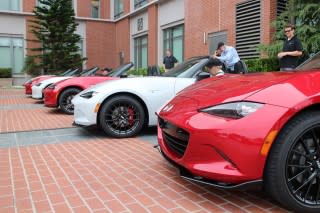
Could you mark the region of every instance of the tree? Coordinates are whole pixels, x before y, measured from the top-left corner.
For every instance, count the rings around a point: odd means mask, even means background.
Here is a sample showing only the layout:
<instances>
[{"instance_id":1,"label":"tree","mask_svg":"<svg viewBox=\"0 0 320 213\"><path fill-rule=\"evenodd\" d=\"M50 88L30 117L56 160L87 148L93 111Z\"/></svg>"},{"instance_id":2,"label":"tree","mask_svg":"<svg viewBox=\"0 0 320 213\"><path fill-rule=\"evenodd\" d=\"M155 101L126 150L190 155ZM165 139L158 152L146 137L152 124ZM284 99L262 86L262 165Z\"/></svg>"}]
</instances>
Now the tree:
<instances>
[{"instance_id":1,"label":"tree","mask_svg":"<svg viewBox=\"0 0 320 213\"><path fill-rule=\"evenodd\" d=\"M34 10L35 18L32 22L31 31L38 40L34 42L40 43L39 48L31 48L32 51L36 52L35 57L39 59L41 67L46 71L50 72L50 70L64 70L75 67L81 67L84 59L79 53L79 47L78 45L81 39L79 35L75 33L76 29L78 25L75 21L75 16L72 4L72 0L39 0L40 5L36 6Z\"/></svg>"},{"instance_id":2,"label":"tree","mask_svg":"<svg viewBox=\"0 0 320 213\"><path fill-rule=\"evenodd\" d=\"M260 50L267 53L271 57L275 57L280 50L282 49L283 41L285 38L283 31L285 25L288 23L294 24L296 27L295 33L301 41L303 46L304 54L305 58L311 54L320 51L320 11L319 0L288 0L287 3L286 10L279 15L277 19L273 23L273 27L275 27L276 31L272 45L261 45Z\"/></svg>"}]
</instances>

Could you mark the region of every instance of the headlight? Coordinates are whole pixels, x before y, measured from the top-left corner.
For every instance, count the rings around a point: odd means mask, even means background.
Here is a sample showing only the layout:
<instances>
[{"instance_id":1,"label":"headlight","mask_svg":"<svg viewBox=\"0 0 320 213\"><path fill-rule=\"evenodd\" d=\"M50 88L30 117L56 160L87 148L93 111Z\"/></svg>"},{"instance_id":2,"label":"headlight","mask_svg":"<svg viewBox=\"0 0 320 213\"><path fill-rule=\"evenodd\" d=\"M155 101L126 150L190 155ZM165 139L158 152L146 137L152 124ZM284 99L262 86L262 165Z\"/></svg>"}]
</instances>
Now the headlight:
<instances>
[{"instance_id":1,"label":"headlight","mask_svg":"<svg viewBox=\"0 0 320 213\"><path fill-rule=\"evenodd\" d=\"M38 83L37 85L36 83L36 86L40 86L41 84L42 83Z\"/></svg>"},{"instance_id":2,"label":"headlight","mask_svg":"<svg viewBox=\"0 0 320 213\"><path fill-rule=\"evenodd\" d=\"M84 93L79 96L83 98L89 99L96 95L97 94L99 93L94 91L90 91L85 93Z\"/></svg>"},{"instance_id":3,"label":"headlight","mask_svg":"<svg viewBox=\"0 0 320 213\"><path fill-rule=\"evenodd\" d=\"M260 103L248 102L232 102L234 103L229 103L218 105L211 107L199 110L200 112L204 112L210 114L222 117L237 119L239 119L248 115L256 111L264 105Z\"/></svg>"}]
</instances>

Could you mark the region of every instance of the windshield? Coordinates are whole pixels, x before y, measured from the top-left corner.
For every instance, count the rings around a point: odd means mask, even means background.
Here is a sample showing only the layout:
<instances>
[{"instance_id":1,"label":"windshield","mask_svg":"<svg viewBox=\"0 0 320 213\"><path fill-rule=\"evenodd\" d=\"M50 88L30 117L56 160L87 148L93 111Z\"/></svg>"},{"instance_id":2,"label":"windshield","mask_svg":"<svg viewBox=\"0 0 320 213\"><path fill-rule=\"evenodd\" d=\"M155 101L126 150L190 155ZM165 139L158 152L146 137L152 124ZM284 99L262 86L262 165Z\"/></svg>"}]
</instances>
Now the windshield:
<instances>
[{"instance_id":1,"label":"windshield","mask_svg":"<svg viewBox=\"0 0 320 213\"><path fill-rule=\"evenodd\" d=\"M296 70L310 70L319 69L320 71L320 52L317 53L312 56L307 60L296 68Z\"/></svg>"},{"instance_id":2,"label":"windshield","mask_svg":"<svg viewBox=\"0 0 320 213\"><path fill-rule=\"evenodd\" d=\"M193 75L193 71L198 71L193 69L200 63L200 62L205 60L206 62L208 57L198 57L196 58L191 58L178 65L169 71L162 74L162 76L169 77L189 77ZM192 74L190 75L186 73L192 72Z\"/></svg>"},{"instance_id":3,"label":"windshield","mask_svg":"<svg viewBox=\"0 0 320 213\"><path fill-rule=\"evenodd\" d=\"M117 77L122 74L124 74L123 72L121 73L117 73L123 69L125 70L122 71L128 71L130 67L131 68L133 66L132 63L129 63L122 65L117 68L113 70L104 76L113 77ZM128 69L125 69L126 67Z\"/></svg>"}]
</instances>

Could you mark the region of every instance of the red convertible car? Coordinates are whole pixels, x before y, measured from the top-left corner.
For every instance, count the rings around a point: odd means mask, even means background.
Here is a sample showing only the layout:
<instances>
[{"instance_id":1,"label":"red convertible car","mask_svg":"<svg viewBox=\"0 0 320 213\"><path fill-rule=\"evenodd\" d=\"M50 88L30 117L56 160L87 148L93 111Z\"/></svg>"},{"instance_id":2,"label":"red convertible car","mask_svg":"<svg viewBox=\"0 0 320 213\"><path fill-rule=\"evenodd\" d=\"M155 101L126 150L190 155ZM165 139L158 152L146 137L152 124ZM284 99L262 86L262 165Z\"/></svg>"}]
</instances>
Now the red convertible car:
<instances>
[{"instance_id":1,"label":"red convertible car","mask_svg":"<svg viewBox=\"0 0 320 213\"><path fill-rule=\"evenodd\" d=\"M179 168L182 176L190 180L205 183L224 188L232 188L249 184L263 183L264 187L276 200L289 209L299 212L320 213L320 208L320 53L298 68L305 71L260 73L244 75L229 75L219 79L213 78L199 82L185 89L159 111L158 136L159 148L164 157Z\"/></svg>"},{"instance_id":2,"label":"red convertible car","mask_svg":"<svg viewBox=\"0 0 320 213\"><path fill-rule=\"evenodd\" d=\"M64 112L68 114L73 114L74 108L73 104L71 102L72 98L77 94L83 90L91 86L99 83L104 81L111 80L124 76L127 71L134 66L132 62L125 64L102 76L90 76L71 78L64 80L58 82L50 85L44 91L44 102L45 106L50 107L58 107Z\"/></svg>"},{"instance_id":3,"label":"red convertible car","mask_svg":"<svg viewBox=\"0 0 320 213\"><path fill-rule=\"evenodd\" d=\"M23 85L25 88L25 94L30 95L32 94L32 86L35 85L41 81L57 76L55 75L42 75L33 78L25 82ZM74 75L78 73L79 69L69 69L60 75L58 76L69 76Z\"/></svg>"}]
</instances>

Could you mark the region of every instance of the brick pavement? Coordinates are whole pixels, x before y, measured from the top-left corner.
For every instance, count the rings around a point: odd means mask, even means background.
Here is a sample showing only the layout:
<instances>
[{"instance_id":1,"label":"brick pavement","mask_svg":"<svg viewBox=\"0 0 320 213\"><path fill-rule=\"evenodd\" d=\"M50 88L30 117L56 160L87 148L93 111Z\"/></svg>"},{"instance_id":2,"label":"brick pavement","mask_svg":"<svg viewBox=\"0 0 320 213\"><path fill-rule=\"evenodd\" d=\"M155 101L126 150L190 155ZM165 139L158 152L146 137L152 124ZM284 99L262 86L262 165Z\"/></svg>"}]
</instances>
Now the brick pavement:
<instances>
[{"instance_id":1,"label":"brick pavement","mask_svg":"<svg viewBox=\"0 0 320 213\"><path fill-rule=\"evenodd\" d=\"M126 139L116 139L108 138L94 131L76 128L55 130L54 128L64 128L70 124L72 117L57 112L51 109L47 109L38 104L27 109L15 108L16 104L12 103L4 108L0 104L0 114L1 126L6 122L5 128L1 127L0 143L0 212L133 212L227 212L286 212L261 191L248 191L222 190L189 182L179 177L176 169L172 166L153 148L153 144L141 139L141 137ZM7 98L16 98L21 99L21 91L13 90L0 90L0 94L6 94ZM148 140L155 137L155 133L143 138ZM22 107L30 105L27 101L18 105ZM3 133L9 130L14 133ZM26 131L35 129L39 131ZM34 125L37 121L41 124ZM53 130L43 130L48 128ZM22 130L27 132L17 132Z\"/></svg>"}]
</instances>

